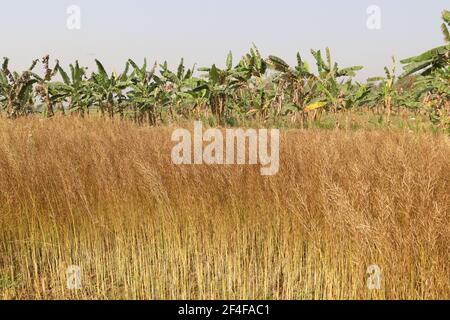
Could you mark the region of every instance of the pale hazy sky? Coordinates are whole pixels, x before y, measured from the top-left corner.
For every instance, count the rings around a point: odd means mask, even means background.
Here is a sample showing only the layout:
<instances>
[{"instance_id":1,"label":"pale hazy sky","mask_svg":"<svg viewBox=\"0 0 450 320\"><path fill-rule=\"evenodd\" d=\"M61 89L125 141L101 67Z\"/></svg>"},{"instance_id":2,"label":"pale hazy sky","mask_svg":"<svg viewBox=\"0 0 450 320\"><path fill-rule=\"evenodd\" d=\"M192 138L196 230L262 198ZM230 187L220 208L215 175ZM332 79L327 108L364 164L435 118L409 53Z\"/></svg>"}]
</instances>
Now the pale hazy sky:
<instances>
[{"instance_id":1,"label":"pale hazy sky","mask_svg":"<svg viewBox=\"0 0 450 320\"><path fill-rule=\"evenodd\" d=\"M64 66L77 59L83 64L93 68L95 58L101 59L109 70L121 70L126 60L132 58L140 62L145 57L152 61L162 62L166 60L174 67L182 56L189 65L195 62L202 66L214 63L222 65L229 50L233 51L235 58L243 55L254 41L264 55L275 54L294 64L297 50L312 63L310 48L323 49L329 45L333 58L343 65L365 65L361 78L383 74L383 66L390 64L392 54L401 59L416 54L443 43L440 27L440 14L443 9L450 9L450 0L315 0L311 1L291 0L148 0L38 0L0 0L0 56L9 56L13 69L22 69L29 65L31 60L49 53L52 59L59 58ZM381 30L370 30L366 27L367 15L366 10L371 4L381 7ZM69 30L66 26L68 15L66 11L69 5L78 5L81 9L81 30Z\"/></svg>"}]
</instances>

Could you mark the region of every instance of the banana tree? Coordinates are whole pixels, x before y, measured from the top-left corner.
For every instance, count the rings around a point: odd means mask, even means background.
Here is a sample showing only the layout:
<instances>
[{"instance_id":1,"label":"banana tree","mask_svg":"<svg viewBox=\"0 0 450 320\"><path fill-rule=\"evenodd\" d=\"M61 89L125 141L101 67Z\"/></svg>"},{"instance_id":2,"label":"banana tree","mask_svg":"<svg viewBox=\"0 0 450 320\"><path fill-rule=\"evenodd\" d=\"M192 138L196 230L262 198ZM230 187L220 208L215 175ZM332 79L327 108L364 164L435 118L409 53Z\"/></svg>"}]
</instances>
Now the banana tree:
<instances>
[{"instance_id":1,"label":"banana tree","mask_svg":"<svg viewBox=\"0 0 450 320\"><path fill-rule=\"evenodd\" d=\"M443 10L442 17L443 22L441 27L444 38L445 44L439 47L430 50L418 56L406 59L401 61L404 66L404 73L402 77L410 75L414 75L414 88L415 104L420 104L430 116L432 122L437 123L441 123L445 126L448 126L450 110L450 94L449 90L450 84L450 33L448 28L450 27L450 12L447 10Z\"/></svg>"},{"instance_id":2,"label":"banana tree","mask_svg":"<svg viewBox=\"0 0 450 320\"><path fill-rule=\"evenodd\" d=\"M228 56L226 69L219 69L215 64L210 68L199 68L199 71L207 72L206 76L198 82L198 85L193 89L193 93L203 92L204 95L207 96L211 110L219 123L223 124L225 119L226 113L227 112L226 107L227 99L232 96L234 92L240 85L240 80L235 78L235 73L233 69L230 57L232 57L230 52Z\"/></svg>"},{"instance_id":3,"label":"banana tree","mask_svg":"<svg viewBox=\"0 0 450 320\"><path fill-rule=\"evenodd\" d=\"M247 115L259 113L263 113L267 105L266 92L266 88L268 84L265 77L268 68L268 64L261 55L258 48L253 43L253 47L241 58L237 64L233 68L233 56L231 52L228 54L226 62L226 69L230 76L229 85L234 88L230 93L230 103L228 107L235 115L240 117Z\"/></svg>"},{"instance_id":4,"label":"banana tree","mask_svg":"<svg viewBox=\"0 0 450 320\"><path fill-rule=\"evenodd\" d=\"M368 83L372 86L370 101L377 107L382 104L387 115L387 123L390 124L390 119L393 106L397 105L399 94L396 87L396 61L394 57L392 57L393 65L391 71L386 67L384 68L385 72L385 77L373 77L368 79Z\"/></svg>"},{"instance_id":5,"label":"banana tree","mask_svg":"<svg viewBox=\"0 0 450 320\"><path fill-rule=\"evenodd\" d=\"M441 27L444 38L445 44L421 54L421 55L402 60L401 59L401 63L405 65L404 68L404 72L403 76L405 76L413 74L417 74L425 76L432 74L434 71L448 68L450 61L450 33L448 29L450 26L450 11L444 9L442 16L443 23Z\"/></svg>"},{"instance_id":6,"label":"banana tree","mask_svg":"<svg viewBox=\"0 0 450 320\"><path fill-rule=\"evenodd\" d=\"M285 111L282 113L294 112L295 116L299 111L301 114L301 124L303 127L305 116L306 108L313 99L316 86L315 76L310 71L308 63L302 59L300 53L297 53L297 64L293 69L282 59L276 56L271 55L268 59L269 64L272 69L278 72L275 81L279 85L278 111ZM286 87L290 93L290 103L284 105L284 91Z\"/></svg>"},{"instance_id":7,"label":"banana tree","mask_svg":"<svg viewBox=\"0 0 450 320\"><path fill-rule=\"evenodd\" d=\"M366 84L362 84L358 82L353 83L352 81L347 81L344 85L344 108L347 110L352 110L360 108L364 106L369 100L368 100L370 92L370 87Z\"/></svg>"},{"instance_id":8,"label":"banana tree","mask_svg":"<svg viewBox=\"0 0 450 320\"><path fill-rule=\"evenodd\" d=\"M326 62L323 58L320 50L316 51L311 49L311 52L315 59L318 71L318 76L316 77L317 83L317 88L320 94L319 101L324 102L323 106L330 106L335 116L335 124L336 128L340 127L337 115L340 109L345 107L345 103L346 93L352 82L352 78L355 76L357 71L358 71L364 68L361 66L353 66L340 69L338 63L332 63L330 51L327 47L326 50ZM339 82L338 78L345 78Z\"/></svg>"},{"instance_id":9,"label":"banana tree","mask_svg":"<svg viewBox=\"0 0 450 320\"><path fill-rule=\"evenodd\" d=\"M450 66L445 70L438 70L427 76L420 76L415 80L412 92L415 94L415 101L419 101L420 105L427 113L432 123L443 126L447 129L450 129Z\"/></svg>"},{"instance_id":10,"label":"banana tree","mask_svg":"<svg viewBox=\"0 0 450 320\"><path fill-rule=\"evenodd\" d=\"M82 116L87 112L89 112L89 107L94 103L94 99L91 85L88 82L86 75L86 67L80 67L78 60L73 64L69 64L70 73L70 77L58 63L55 69L62 77L62 82L49 82L48 87L51 99L54 103L59 104L64 112L65 106L66 104L69 112L75 112Z\"/></svg>"},{"instance_id":11,"label":"banana tree","mask_svg":"<svg viewBox=\"0 0 450 320\"><path fill-rule=\"evenodd\" d=\"M0 73L0 99L8 117L15 118L21 116L30 114L34 112L33 85L39 81L33 77L32 71L39 60L34 60L28 70L25 71L20 74L10 71L8 66L9 62L9 58L4 58L4 59Z\"/></svg>"},{"instance_id":12,"label":"banana tree","mask_svg":"<svg viewBox=\"0 0 450 320\"><path fill-rule=\"evenodd\" d=\"M35 87L35 91L37 95L41 98L46 106L46 111L47 117L52 117L54 114L54 105L57 100L57 92L55 97L53 96L54 90L50 90L51 85L51 81L53 77L57 74L59 66L59 62L57 59L55 67L52 70L49 65L49 55L47 55L42 58L42 62L44 67L44 75L41 79L37 74L33 73L34 78L38 80L38 81Z\"/></svg>"},{"instance_id":13,"label":"banana tree","mask_svg":"<svg viewBox=\"0 0 450 320\"><path fill-rule=\"evenodd\" d=\"M91 77L92 90L93 90L95 102L98 106L101 114L103 116L106 110L111 118L113 118L118 104L118 100L122 100L124 95L123 91L128 87L129 83L128 73L129 67L129 63L127 62L123 73L119 75L114 72L109 77L101 61L95 60L98 71L93 73Z\"/></svg>"},{"instance_id":14,"label":"banana tree","mask_svg":"<svg viewBox=\"0 0 450 320\"><path fill-rule=\"evenodd\" d=\"M128 62L129 62L134 69L130 77L130 90L127 94L129 100L133 107L134 118L135 122L142 122L145 114L147 116L149 125L155 125L157 117L156 101L155 96L155 91L158 85L154 80L157 65L156 62L150 71L147 70L147 63L146 58L142 67L139 67L131 58Z\"/></svg>"},{"instance_id":15,"label":"banana tree","mask_svg":"<svg viewBox=\"0 0 450 320\"><path fill-rule=\"evenodd\" d=\"M154 81L158 84L155 93L156 99L160 108L168 109L172 119L175 117L173 108L175 108L176 113L178 113L187 116L198 107L195 100L196 96L192 94L192 91L196 86L198 79L193 78L193 74L195 69L195 65L190 69L186 69L184 62L182 58L175 72L169 70L167 62L159 66L161 67L160 76L155 76Z\"/></svg>"}]
</instances>

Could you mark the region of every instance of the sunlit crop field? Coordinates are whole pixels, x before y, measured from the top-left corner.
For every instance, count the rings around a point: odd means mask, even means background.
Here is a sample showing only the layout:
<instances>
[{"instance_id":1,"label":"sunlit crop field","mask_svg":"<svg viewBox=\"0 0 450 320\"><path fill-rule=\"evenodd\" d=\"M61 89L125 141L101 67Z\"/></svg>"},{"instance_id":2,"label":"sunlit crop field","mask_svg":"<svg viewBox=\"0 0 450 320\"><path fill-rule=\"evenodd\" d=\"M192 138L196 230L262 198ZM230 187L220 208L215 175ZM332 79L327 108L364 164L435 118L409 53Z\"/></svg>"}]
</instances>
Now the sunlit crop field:
<instances>
[{"instance_id":1,"label":"sunlit crop field","mask_svg":"<svg viewBox=\"0 0 450 320\"><path fill-rule=\"evenodd\" d=\"M450 141L445 134L412 133L407 130L281 130L280 169L276 176L262 177L257 166L175 166L170 161L172 127L154 128L135 125L128 121L55 117L51 119L25 118L13 120L0 119L0 299L345 299L450 299ZM377 264L381 269L381 287L377 290L369 290L367 268ZM68 266L80 266L80 289L67 288Z\"/></svg>"}]
</instances>

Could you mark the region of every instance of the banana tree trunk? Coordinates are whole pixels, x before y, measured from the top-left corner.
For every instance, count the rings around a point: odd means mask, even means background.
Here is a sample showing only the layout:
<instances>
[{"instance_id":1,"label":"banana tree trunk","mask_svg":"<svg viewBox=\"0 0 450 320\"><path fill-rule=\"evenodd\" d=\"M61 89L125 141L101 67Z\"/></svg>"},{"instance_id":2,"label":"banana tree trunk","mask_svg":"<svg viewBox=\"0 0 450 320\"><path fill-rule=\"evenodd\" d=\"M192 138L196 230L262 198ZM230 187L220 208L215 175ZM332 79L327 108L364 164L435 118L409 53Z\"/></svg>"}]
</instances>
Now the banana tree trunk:
<instances>
[{"instance_id":1,"label":"banana tree trunk","mask_svg":"<svg viewBox=\"0 0 450 320\"><path fill-rule=\"evenodd\" d=\"M10 117L12 115L13 107L13 103L11 98L9 96L8 98L7 105L7 109L6 107L8 117Z\"/></svg>"},{"instance_id":2,"label":"banana tree trunk","mask_svg":"<svg viewBox=\"0 0 450 320\"><path fill-rule=\"evenodd\" d=\"M152 106L148 109L147 114L148 122L149 126L155 126L156 124L156 119L155 110L154 106Z\"/></svg>"},{"instance_id":3,"label":"banana tree trunk","mask_svg":"<svg viewBox=\"0 0 450 320\"><path fill-rule=\"evenodd\" d=\"M391 99L392 101L391 97L387 97L387 99L385 101L385 105L387 112L387 122L388 126L390 125L391 117Z\"/></svg>"},{"instance_id":4,"label":"banana tree trunk","mask_svg":"<svg viewBox=\"0 0 450 320\"><path fill-rule=\"evenodd\" d=\"M215 95L211 96L210 100L211 110L215 116L218 122L221 124L223 123L223 119L225 106L225 95L223 94L218 94L220 95Z\"/></svg>"},{"instance_id":5,"label":"banana tree trunk","mask_svg":"<svg viewBox=\"0 0 450 320\"><path fill-rule=\"evenodd\" d=\"M335 101L335 103L333 103L333 110L335 121L335 128L336 130L339 129L339 125L338 112L338 105Z\"/></svg>"},{"instance_id":6,"label":"banana tree trunk","mask_svg":"<svg viewBox=\"0 0 450 320\"><path fill-rule=\"evenodd\" d=\"M101 102L99 105L99 106L101 117L104 117L104 104Z\"/></svg>"},{"instance_id":7,"label":"banana tree trunk","mask_svg":"<svg viewBox=\"0 0 450 320\"><path fill-rule=\"evenodd\" d=\"M47 106L47 116L48 118L53 117L54 113L53 103L52 102L50 98L49 92L47 87L45 90L45 98Z\"/></svg>"},{"instance_id":8,"label":"banana tree trunk","mask_svg":"<svg viewBox=\"0 0 450 320\"><path fill-rule=\"evenodd\" d=\"M108 100L107 106L107 110L109 114L109 116L112 120L114 117L114 103L111 99L109 102Z\"/></svg>"}]
</instances>

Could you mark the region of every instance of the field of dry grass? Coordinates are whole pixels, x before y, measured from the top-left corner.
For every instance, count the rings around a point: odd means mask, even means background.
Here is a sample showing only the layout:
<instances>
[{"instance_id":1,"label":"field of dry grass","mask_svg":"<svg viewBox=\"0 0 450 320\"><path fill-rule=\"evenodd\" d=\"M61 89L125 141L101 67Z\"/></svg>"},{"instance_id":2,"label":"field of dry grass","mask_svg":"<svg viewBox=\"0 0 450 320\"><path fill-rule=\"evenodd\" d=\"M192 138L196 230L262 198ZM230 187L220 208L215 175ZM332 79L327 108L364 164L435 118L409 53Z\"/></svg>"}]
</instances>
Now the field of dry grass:
<instances>
[{"instance_id":1,"label":"field of dry grass","mask_svg":"<svg viewBox=\"0 0 450 320\"><path fill-rule=\"evenodd\" d=\"M132 123L94 119L54 119L48 120L38 119L0 120L0 298L11 299L280 299L450 299L450 141L445 135L417 134L386 131L330 131L322 130L286 131L281 133L280 168L278 176L261 177L258 166L175 166L170 163L172 128L135 127ZM81 266L82 290L68 290L66 286L66 268L71 265ZM381 290L370 290L366 287L367 267L376 263L381 269Z\"/></svg>"}]
</instances>

